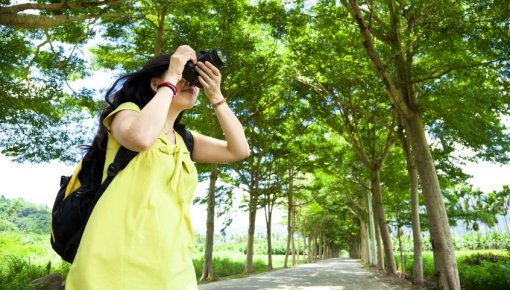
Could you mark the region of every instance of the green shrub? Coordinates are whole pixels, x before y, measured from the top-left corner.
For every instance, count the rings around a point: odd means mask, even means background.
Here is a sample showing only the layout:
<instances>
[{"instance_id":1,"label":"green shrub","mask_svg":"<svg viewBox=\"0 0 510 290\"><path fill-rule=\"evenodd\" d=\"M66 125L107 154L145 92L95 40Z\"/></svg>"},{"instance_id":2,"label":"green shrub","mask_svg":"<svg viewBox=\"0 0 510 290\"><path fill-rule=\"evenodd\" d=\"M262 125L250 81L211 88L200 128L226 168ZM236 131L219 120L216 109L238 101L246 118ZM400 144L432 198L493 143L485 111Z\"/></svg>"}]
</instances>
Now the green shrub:
<instances>
[{"instance_id":1,"label":"green shrub","mask_svg":"<svg viewBox=\"0 0 510 290\"><path fill-rule=\"evenodd\" d=\"M30 260L21 258L17 256L10 255L4 257L0 272L0 285L2 285L2 289L9 290L14 290L35 289L29 285L32 281L36 279L44 276L48 274L48 267L35 265L30 262Z\"/></svg>"},{"instance_id":2,"label":"green shrub","mask_svg":"<svg viewBox=\"0 0 510 290\"><path fill-rule=\"evenodd\" d=\"M477 289L491 290L510 289L510 254L503 252L458 252L456 256L458 267L461 286L467 290L479 290ZM429 280L433 280L434 272L434 264L433 255L430 251L423 253L423 261L424 277ZM413 253L408 253L404 255L404 263L407 274L412 275L413 267ZM401 264L400 260L398 257L396 261L400 270Z\"/></svg>"},{"instance_id":3,"label":"green shrub","mask_svg":"<svg viewBox=\"0 0 510 290\"><path fill-rule=\"evenodd\" d=\"M423 269L424 277L433 277L434 273L434 269L433 254L430 252L423 252L422 255L423 265ZM407 253L405 254L404 255L404 261L405 271L408 275L412 275L414 267L414 258L412 253ZM400 256L397 256L396 261L397 267L400 271L401 265Z\"/></svg>"},{"instance_id":4,"label":"green shrub","mask_svg":"<svg viewBox=\"0 0 510 290\"><path fill-rule=\"evenodd\" d=\"M29 284L35 280L51 273L59 273L64 277L66 277L69 270L70 264L62 261L56 268L52 266L51 261L44 265L35 263L29 258L23 256L11 255L0 256L0 289L5 290L23 290L36 289Z\"/></svg>"},{"instance_id":5,"label":"green shrub","mask_svg":"<svg viewBox=\"0 0 510 290\"><path fill-rule=\"evenodd\" d=\"M244 272L244 262L238 261L234 261L230 258L226 257L213 257L213 269L215 277L222 277L240 274ZM203 262L203 257L198 259L193 259L193 262L197 279L201 276L202 272Z\"/></svg>"},{"instance_id":6,"label":"green shrub","mask_svg":"<svg viewBox=\"0 0 510 290\"><path fill-rule=\"evenodd\" d=\"M286 246L280 246L278 247L272 247L272 254L275 255L285 255L286 251Z\"/></svg>"},{"instance_id":7,"label":"green shrub","mask_svg":"<svg viewBox=\"0 0 510 290\"><path fill-rule=\"evenodd\" d=\"M260 260L255 260L253 263L253 268L254 272L262 272L267 271L267 263L264 262Z\"/></svg>"},{"instance_id":8,"label":"green shrub","mask_svg":"<svg viewBox=\"0 0 510 290\"><path fill-rule=\"evenodd\" d=\"M502 289L510 289L510 256L504 254L502 255L491 253L477 253L475 254L458 259L458 266L461 286L468 290L475 289L497 290Z\"/></svg>"},{"instance_id":9,"label":"green shrub","mask_svg":"<svg viewBox=\"0 0 510 290\"><path fill-rule=\"evenodd\" d=\"M238 275L244 273L245 265L245 261L237 261L232 259L228 257L213 257L213 269L215 277L225 277L234 275ZM193 259L193 262L197 279L201 278L203 263L203 257L199 258ZM253 268L254 272L260 272L267 271L267 263L261 260L254 260L253 264Z\"/></svg>"}]
</instances>

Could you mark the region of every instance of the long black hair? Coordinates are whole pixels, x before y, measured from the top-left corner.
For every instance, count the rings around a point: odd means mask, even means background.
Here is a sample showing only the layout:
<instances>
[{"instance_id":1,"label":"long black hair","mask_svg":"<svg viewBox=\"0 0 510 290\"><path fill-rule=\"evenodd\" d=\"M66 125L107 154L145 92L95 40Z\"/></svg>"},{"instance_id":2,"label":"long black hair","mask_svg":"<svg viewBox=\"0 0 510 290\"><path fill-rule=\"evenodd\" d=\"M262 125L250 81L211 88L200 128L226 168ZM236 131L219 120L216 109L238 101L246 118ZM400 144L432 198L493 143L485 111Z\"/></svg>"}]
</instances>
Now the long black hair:
<instances>
[{"instance_id":1,"label":"long black hair","mask_svg":"<svg viewBox=\"0 0 510 290\"><path fill-rule=\"evenodd\" d=\"M151 79L155 77L162 77L168 68L172 52L158 56L148 61L140 70L123 76L116 80L108 90L105 95L106 107L100 115L99 126L98 130L91 145L87 147L87 153L85 157L89 156L93 158L97 156L104 156L106 151L108 135L107 129L103 124L104 119L119 106L123 103L128 102L133 102L141 109L152 99L155 94L150 85ZM176 120L174 127L178 124L182 115L182 111ZM104 164L104 159L102 163Z\"/></svg>"}]
</instances>

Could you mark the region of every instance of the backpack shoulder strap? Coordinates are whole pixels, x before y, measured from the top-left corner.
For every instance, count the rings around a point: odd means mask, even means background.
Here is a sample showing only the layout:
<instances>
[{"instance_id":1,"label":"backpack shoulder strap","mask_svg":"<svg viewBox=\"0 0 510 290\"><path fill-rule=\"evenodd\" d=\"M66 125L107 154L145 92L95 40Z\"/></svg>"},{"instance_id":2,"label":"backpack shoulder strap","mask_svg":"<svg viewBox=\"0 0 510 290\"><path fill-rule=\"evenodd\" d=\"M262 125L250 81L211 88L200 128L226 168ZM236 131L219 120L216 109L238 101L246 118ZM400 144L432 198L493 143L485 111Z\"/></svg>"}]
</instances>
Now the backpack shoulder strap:
<instances>
[{"instance_id":1,"label":"backpack shoulder strap","mask_svg":"<svg viewBox=\"0 0 510 290\"><path fill-rule=\"evenodd\" d=\"M115 156L114 161L108 166L106 179L102 182L99 188L93 201L93 206L97 202L119 171L125 168L130 161L138 154L138 152L132 151L122 146L121 146L117 152ZM94 208L92 205L90 211Z\"/></svg>"},{"instance_id":2,"label":"backpack shoulder strap","mask_svg":"<svg viewBox=\"0 0 510 290\"><path fill-rule=\"evenodd\" d=\"M190 153L190 157L192 155L194 146L194 141L193 136L191 132L185 128L185 125L179 124L178 124L174 127L177 132L182 138L187 148Z\"/></svg>"},{"instance_id":3,"label":"backpack shoulder strap","mask_svg":"<svg viewBox=\"0 0 510 290\"><path fill-rule=\"evenodd\" d=\"M121 146L115 156L114 160L108 167L107 173L108 179L111 175L112 179L120 170L124 169L127 165L138 153L139 152L132 151L128 149L123 146Z\"/></svg>"},{"instance_id":4,"label":"backpack shoulder strap","mask_svg":"<svg viewBox=\"0 0 510 290\"><path fill-rule=\"evenodd\" d=\"M129 162L138 154L138 152L132 151L122 146L121 146L117 152L115 156L114 161L110 163L107 169L107 176L105 180L101 184L98 190L96 195L98 199L106 189L118 172L126 167Z\"/></svg>"}]
</instances>

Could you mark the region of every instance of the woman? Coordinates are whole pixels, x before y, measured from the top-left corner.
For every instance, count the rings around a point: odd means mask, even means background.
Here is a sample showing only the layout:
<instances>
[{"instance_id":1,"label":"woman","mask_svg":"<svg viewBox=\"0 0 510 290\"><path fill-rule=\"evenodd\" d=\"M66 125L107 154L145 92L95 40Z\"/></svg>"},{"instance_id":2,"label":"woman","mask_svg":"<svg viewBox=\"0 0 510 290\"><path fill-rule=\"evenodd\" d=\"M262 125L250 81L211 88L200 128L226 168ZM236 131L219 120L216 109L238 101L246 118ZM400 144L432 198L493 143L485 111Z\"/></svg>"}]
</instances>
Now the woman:
<instances>
[{"instance_id":1,"label":"woman","mask_svg":"<svg viewBox=\"0 0 510 290\"><path fill-rule=\"evenodd\" d=\"M220 89L221 77L220 71L210 63L197 62L195 50L188 46L179 46L173 54L160 56L148 62L141 70L117 80L105 97L110 105L103 113L100 119L102 124L92 146L92 150L103 150L106 144L106 165L111 163L118 149L121 145L131 150L141 152L115 178L96 205L88 222L66 282L66 289L72 290L77 289L111 290L142 289L160 290L165 289L198 289L190 252L194 246L194 237L189 214L189 210L197 180L197 174L193 162L214 163L232 162L248 157L250 150L241 125L225 100ZM216 114L225 136L226 142L193 132L194 147L191 157L182 139L172 128L181 112L194 106L199 90L181 77L184 67L190 59L196 66L200 83ZM121 83L121 90L115 91Z\"/></svg>"}]
</instances>

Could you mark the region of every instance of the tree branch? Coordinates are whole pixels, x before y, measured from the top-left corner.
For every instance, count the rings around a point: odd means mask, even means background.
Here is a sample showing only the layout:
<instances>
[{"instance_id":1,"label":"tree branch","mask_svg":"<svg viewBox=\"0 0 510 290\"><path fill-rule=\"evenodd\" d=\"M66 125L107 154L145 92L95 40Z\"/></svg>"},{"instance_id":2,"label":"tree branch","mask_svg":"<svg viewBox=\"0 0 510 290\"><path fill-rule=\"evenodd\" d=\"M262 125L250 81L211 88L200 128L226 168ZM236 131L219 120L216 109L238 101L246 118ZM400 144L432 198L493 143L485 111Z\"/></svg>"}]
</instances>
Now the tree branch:
<instances>
[{"instance_id":1,"label":"tree branch","mask_svg":"<svg viewBox=\"0 0 510 290\"><path fill-rule=\"evenodd\" d=\"M454 71L479 67L484 66L498 62L503 61L507 61L505 60L500 59L496 59L490 61L474 63L466 65L462 65L449 68L439 72L436 71L431 73L430 75L422 78L413 79L412 82L414 84L437 79L450 73Z\"/></svg>"},{"instance_id":2,"label":"tree branch","mask_svg":"<svg viewBox=\"0 0 510 290\"><path fill-rule=\"evenodd\" d=\"M398 89L387 73L386 68L375 49L370 31L363 18L363 16L359 6L356 0L349 0L349 4L346 0L342 0L342 2L348 9L358 25L361 34L364 40L363 44L377 72L381 79L390 98L404 116L408 117L410 113L410 110Z\"/></svg>"},{"instance_id":3,"label":"tree branch","mask_svg":"<svg viewBox=\"0 0 510 290\"><path fill-rule=\"evenodd\" d=\"M109 6L114 6L120 4L123 0L114 0L110 1L103 1L99 2L95 1L87 2L67 2L46 4L32 3L27 3L5 7L0 7L0 14L15 14L22 11L29 10L37 10L52 11L64 9L71 9L92 7Z\"/></svg>"},{"instance_id":4,"label":"tree branch","mask_svg":"<svg viewBox=\"0 0 510 290\"><path fill-rule=\"evenodd\" d=\"M97 18L103 16L100 14L93 14L78 16L59 15L49 16L45 16L30 14L9 14L5 15L1 15L0 20L0 25L9 26L7 27L16 28L39 29L47 29L58 26L74 22L81 21L88 19Z\"/></svg>"},{"instance_id":5,"label":"tree branch","mask_svg":"<svg viewBox=\"0 0 510 290\"><path fill-rule=\"evenodd\" d=\"M98 18L106 14L101 13L74 16L66 15L44 15L20 13L17 12L31 9L47 11L52 11L64 9L75 9L91 7L114 6L123 2L120 0L116 0L114 1L90 2L84 2L43 4L29 3L11 6L9 7L0 7L0 25L16 28L39 29L46 29L70 23L89 19Z\"/></svg>"},{"instance_id":6,"label":"tree branch","mask_svg":"<svg viewBox=\"0 0 510 290\"><path fill-rule=\"evenodd\" d=\"M392 128L389 129L384 148L381 155L379 159L378 166L379 168L376 169L380 170L383 166L385 161L390 151L396 140L395 139L395 126L397 125L397 121L400 116L396 110L395 109L393 113Z\"/></svg>"}]
</instances>

